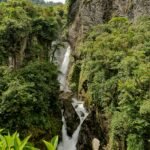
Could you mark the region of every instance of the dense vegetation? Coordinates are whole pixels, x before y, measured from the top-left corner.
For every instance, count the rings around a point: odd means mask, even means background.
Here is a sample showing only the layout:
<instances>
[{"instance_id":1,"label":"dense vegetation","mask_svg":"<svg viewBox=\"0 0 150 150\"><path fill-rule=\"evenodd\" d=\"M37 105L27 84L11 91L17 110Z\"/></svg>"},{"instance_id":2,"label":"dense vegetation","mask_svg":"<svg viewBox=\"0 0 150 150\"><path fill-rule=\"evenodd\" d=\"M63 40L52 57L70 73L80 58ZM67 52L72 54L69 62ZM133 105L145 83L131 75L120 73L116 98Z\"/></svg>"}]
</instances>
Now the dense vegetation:
<instances>
[{"instance_id":1,"label":"dense vegetation","mask_svg":"<svg viewBox=\"0 0 150 150\"><path fill-rule=\"evenodd\" d=\"M99 111L106 116L107 120L109 120L109 148L112 150L122 149L133 150L142 150L146 149L150 140L150 70L150 22L150 17L143 17L132 23L125 18L114 18L106 24L96 26L91 30L83 40L83 42L77 47L76 54L78 59L73 66L70 75L70 79L72 90L76 91L86 100L88 104L94 104Z\"/></svg>"},{"instance_id":2,"label":"dense vegetation","mask_svg":"<svg viewBox=\"0 0 150 150\"><path fill-rule=\"evenodd\" d=\"M43 149L42 139L49 139L61 132L60 105L58 98L59 94L59 85L57 78L59 72L57 67L54 63L55 53L60 47L66 37L67 9L70 12L76 0L66 0L68 6L60 5L53 5L53 3L46 4L43 0L32 0L32 2L27 0L0 0L0 129L6 129L0 131L0 149L36 149L34 146ZM69 76L70 86L73 92L77 92L80 97L93 109L94 108L99 116L103 115L106 119L109 133L107 141L109 150L145 150L149 149L150 137L150 44L150 17L145 16L140 18L134 22L130 22L127 18L119 17L114 18L107 23L98 25L92 28L80 42L74 53L75 60L72 64ZM58 140L57 136L50 142L43 141L48 150L55 150ZM68 14L68 24L73 22L76 12L72 14ZM32 135L30 141L35 144L28 143L30 136L27 135Z\"/></svg>"},{"instance_id":3,"label":"dense vegetation","mask_svg":"<svg viewBox=\"0 0 150 150\"><path fill-rule=\"evenodd\" d=\"M28 61L38 58L42 60L43 59L49 59L50 50L52 50L52 42L60 39L59 33L62 28L63 24L64 18L63 8L62 10L58 8L54 9L54 7L42 7L33 5L31 2L24 0L18 1L12 0L8 2L0 4L0 20L1 18L0 25L0 37L1 41L0 44L1 52L1 56L0 63L3 64L8 64L13 66L11 67L17 68L24 63L25 63L24 58Z\"/></svg>"},{"instance_id":4,"label":"dense vegetation","mask_svg":"<svg viewBox=\"0 0 150 150\"><path fill-rule=\"evenodd\" d=\"M28 142L31 136L28 136L22 140L20 138L18 133L16 131L13 135L9 135L11 134L9 133L5 135L6 134L2 133L1 132L3 132L3 130L0 130L0 145L0 149L3 150L11 150L9 149L14 150L41 150L37 148L36 148L30 143ZM48 141L43 140L43 144L44 143L46 148L48 149L46 150L56 150L58 143L58 136L55 136L55 138L54 136L50 142L46 142Z\"/></svg>"},{"instance_id":5,"label":"dense vegetation","mask_svg":"<svg viewBox=\"0 0 150 150\"><path fill-rule=\"evenodd\" d=\"M60 133L61 124L59 108L58 96L59 88L59 84L57 80L58 72L57 66L52 62L54 59L54 54L57 49L59 49L58 45L62 45L61 43L63 35L64 26L66 22L66 14L64 6L42 6L34 4L30 1L26 0L10 0L7 2L1 2L0 5L0 128L8 129L11 133L17 131L24 137L32 133L32 140L37 144L42 137L49 138ZM52 43L57 43L57 45Z\"/></svg>"}]
</instances>

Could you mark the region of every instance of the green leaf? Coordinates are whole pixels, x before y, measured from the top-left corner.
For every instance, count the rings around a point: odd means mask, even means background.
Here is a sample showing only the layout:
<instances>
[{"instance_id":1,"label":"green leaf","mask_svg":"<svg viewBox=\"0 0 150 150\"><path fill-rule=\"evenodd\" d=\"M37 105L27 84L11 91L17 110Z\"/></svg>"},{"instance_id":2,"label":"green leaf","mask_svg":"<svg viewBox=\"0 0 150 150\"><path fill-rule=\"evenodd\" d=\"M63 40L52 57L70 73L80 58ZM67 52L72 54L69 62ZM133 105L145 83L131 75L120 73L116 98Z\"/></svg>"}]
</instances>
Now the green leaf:
<instances>
[{"instance_id":1,"label":"green leaf","mask_svg":"<svg viewBox=\"0 0 150 150\"><path fill-rule=\"evenodd\" d=\"M52 138L51 143L54 147L54 149L56 149L58 144L58 136L56 136Z\"/></svg>"},{"instance_id":2,"label":"green leaf","mask_svg":"<svg viewBox=\"0 0 150 150\"><path fill-rule=\"evenodd\" d=\"M54 146L50 143L44 140L43 141L47 148L47 150L55 150Z\"/></svg>"},{"instance_id":3,"label":"green leaf","mask_svg":"<svg viewBox=\"0 0 150 150\"><path fill-rule=\"evenodd\" d=\"M24 150L23 149L26 145L27 144L29 139L30 139L31 136L27 136L22 142L20 146L20 150Z\"/></svg>"}]
</instances>

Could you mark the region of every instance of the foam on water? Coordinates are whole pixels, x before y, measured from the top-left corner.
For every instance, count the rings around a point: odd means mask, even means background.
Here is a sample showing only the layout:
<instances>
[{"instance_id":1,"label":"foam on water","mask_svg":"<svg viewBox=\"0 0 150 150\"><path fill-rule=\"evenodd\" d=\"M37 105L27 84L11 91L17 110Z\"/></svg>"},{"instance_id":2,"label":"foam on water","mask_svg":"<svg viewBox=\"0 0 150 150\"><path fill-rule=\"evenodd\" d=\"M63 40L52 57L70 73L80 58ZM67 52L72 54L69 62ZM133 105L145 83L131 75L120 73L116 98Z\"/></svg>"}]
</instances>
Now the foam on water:
<instances>
[{"instance_id":1,"label":"foam on water","mask_svg":"<svg viewBox=\"0 0 150 150\"><path fill-rule=\"evenodd\" d=\"M84 121L87 117L88 116L88 112L86 110L84 106L84 102L80 101L79 101L75 98L73 98L72 101L72 105L80 120L80 122L77 128L74 132L72 136L73 137L68 136L67 131L67 126L66 121L65 119L63 109L62 112L62 120L63 124L62 129L62 141L58 146L58 150L76 150L76 146L78 141L79 133L81 129L81 127ZM71 48L69 47L68 47L64 56L63 62L60 68L60 70L61 74L58 76L58 80L60 84L60 90L65 92L69 91L68 88L67 81L66 81L68 69L69 67L70 56L71 52Z\"/></svg>"},{"instance_id":2,"label":"foam on water","mask_svg":"<svg viewBox=\"0 0 150 150\"><path fill-rule=\"evenodd\" d=\"M68 71L70 58L71 50L70 46L69 46L66 51L62 64L60 68L60 72L61 72L59 76L58 75L58 80L60 84L60 90L63 91L68 91L68 88L66 80L67 74Z\"/></svg>"},{"instance_id":3,"label":"foam on water","mask_svg":"<svg viewBox=\"0 0 150 150\"><path fill-rule=\"evenodd\" d=\"M80 122L77 128L74 132L72 136L73 137L69 137L67 133L67 127L65 118L63 114L63 110L62 113L62 120L63 124L62 131L62 141L58 146L58 150L76 150L76 146L78 141L79 134L81 129L81 127L85 119L87 118L88 114L88 113L84 106L84 102L80 101L76 100L78 99L73 98L72 100L73 100L72 104L80 120Z\"/></svg>"}]
</instances>

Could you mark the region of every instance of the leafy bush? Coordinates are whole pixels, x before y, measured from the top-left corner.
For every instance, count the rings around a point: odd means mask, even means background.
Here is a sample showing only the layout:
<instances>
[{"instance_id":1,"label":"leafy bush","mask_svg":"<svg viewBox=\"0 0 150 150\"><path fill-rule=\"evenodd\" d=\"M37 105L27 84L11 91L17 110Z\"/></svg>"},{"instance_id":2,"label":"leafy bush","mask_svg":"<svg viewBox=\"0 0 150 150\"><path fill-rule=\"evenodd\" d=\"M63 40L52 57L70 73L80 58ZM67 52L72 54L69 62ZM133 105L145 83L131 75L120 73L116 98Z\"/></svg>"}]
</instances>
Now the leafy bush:
<instances>
[{"instance_id":1,"label":"leafy bush","mask_svg":"<svg viewBox=\"0 0 150 150\"><path fill-rule=\"evenodd\" d=\"M37 138L40 134L43 135L47 133L50 136L57 134L60 129L61 123L59 120L59 106L58 99L59 85L57 81L57 74L58 72L55 65L46 62L41 63L35 62L37 63L32 63L21 69L16 71L5 71L1 67L1 78L0 82L2 95L0 97L0 128L6 128L14 132L17 130L25 135L26 135L32 131L33 137ZM5 69L8 70L10 69Z\"/></svg>"},{"instance_id":2,"label":"leafy bush","mask_svg":"<svg viewBox=\"0 0 150 150\"><path fill-rule=\"evenodd\" d=\"M112 147L109 149L117 149L120 141L119 138L125 143L126 139L129 134L139 135L143 142L137 146L137 149L140 149L142 144L150 139L148 132L150 130L150 126L149 109L150 111L149 102L150 98L149 94L150 86L149 87L150 79L150 74L149 70L150 66L150 52L149 54L150 46L150 18L146 17L138 19L137 22L131 23L125 18L120 17L118 18L114 18L106 24L96 26L88 33L81 44L78 48L78 53L81 53L80 60L81 67L80 74L78 79L76 79L78 87L78 91L86 100L92 104L94 104L99 108L101 112L104 112L106 116L111 117L110 130L110 143ZM76 75L72 74L72 78ZM119 149L124 149L120 147ZM120 145L124 145L123 143Z\"/></svg>"},{"instance_id":3,"label":"leafy bush","mask_svg":"<svg viewBox=\"0 0 150 150\"><path fill-rule=\"evenodd\" d=\"M144 146L143 139L137 135L133 134L129 134L127 140L127 146L128 144L127 148L128 146L127 150L144 150L144 148L143 144Z\"/></svg>"}]
</instances>

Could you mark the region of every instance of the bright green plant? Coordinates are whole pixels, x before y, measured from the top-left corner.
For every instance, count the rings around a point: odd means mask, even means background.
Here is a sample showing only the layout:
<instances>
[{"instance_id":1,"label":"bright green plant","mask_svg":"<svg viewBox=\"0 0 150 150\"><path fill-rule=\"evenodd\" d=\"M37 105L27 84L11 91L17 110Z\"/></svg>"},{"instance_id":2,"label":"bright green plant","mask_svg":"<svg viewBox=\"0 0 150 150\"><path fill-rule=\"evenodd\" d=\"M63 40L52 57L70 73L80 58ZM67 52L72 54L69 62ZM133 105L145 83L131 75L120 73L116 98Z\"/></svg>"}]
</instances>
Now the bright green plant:
<instances>
[{"instance_id":1,"label":"bright green plant","mask_svg":"<svg viewBox=\"0 0 150 150\"><path fill-rule=\"evenodd\" d=\"M33 147L32 144L31 144L28 142L31 136L27 136L24 140L21 140L19 136L19 133L16 132L12 135L11 135L8 133L7 135L3 135L2 132L4 130L0 130L0 150L40 150L40 149ZM58 143L58 136L56 136L49 142L48 142L44 140L43 141L47 149L48 150L56 150Z\"/></svg>"},{"instance_id":2,"label":"bright green plant","mask_svg":"<svg viewBox=\"0 0 150 150\"><path fill-rule=\"evenodd\" d=\"M46 140L43 141L45 145L47 148L47 150L56 150L58 143L58 136L55 136L55 138L54 136L50 142L44 141Z\"/></svg>"},{"instance_id":3,"label":"bright green plant","mask_svg":"<svg viewBox=\"0 0 150 150\"><path fill-rule=\"evenodd\" d=\"M10 135L8 132L8 135L4 135L0 134L0 150L22 150L26 149L31 150L38 150L38 149L33 147L28 144L28 140L30 139L30 136L28 136L23 140L22 141L19 137L19 135L16 131L13 135Z\"/></svg>"}]
</instances>

